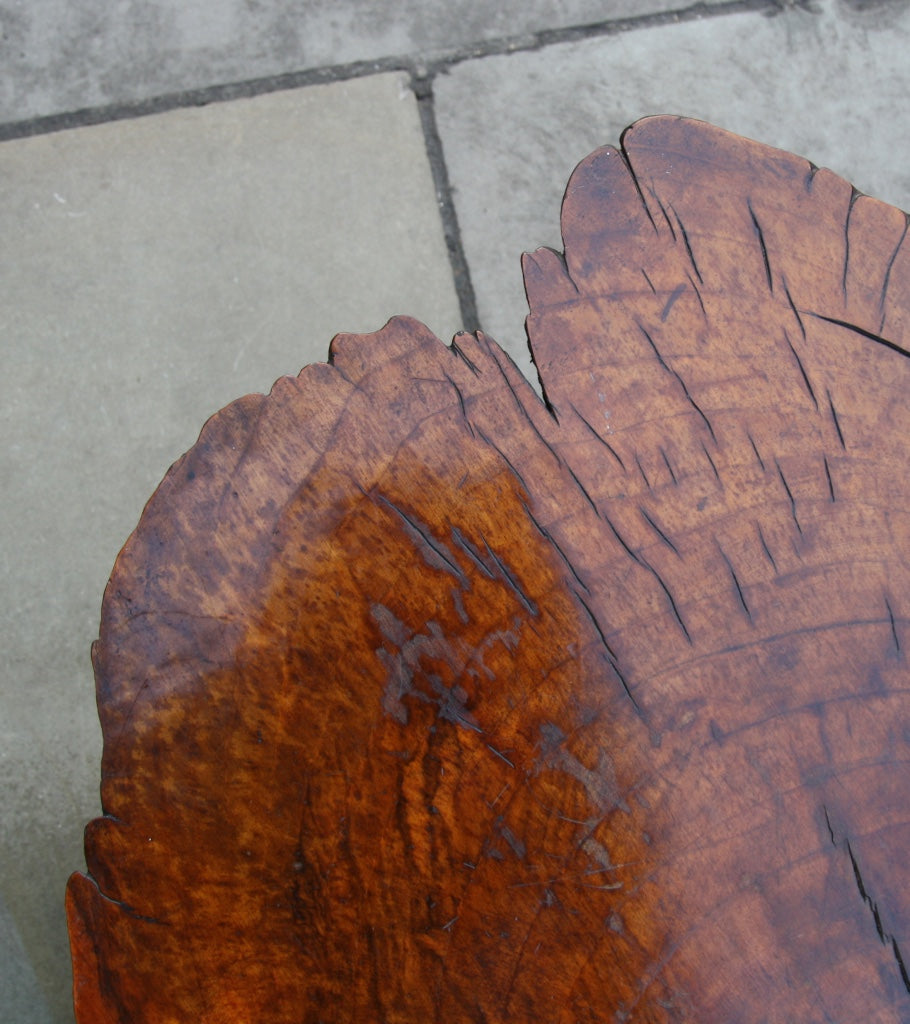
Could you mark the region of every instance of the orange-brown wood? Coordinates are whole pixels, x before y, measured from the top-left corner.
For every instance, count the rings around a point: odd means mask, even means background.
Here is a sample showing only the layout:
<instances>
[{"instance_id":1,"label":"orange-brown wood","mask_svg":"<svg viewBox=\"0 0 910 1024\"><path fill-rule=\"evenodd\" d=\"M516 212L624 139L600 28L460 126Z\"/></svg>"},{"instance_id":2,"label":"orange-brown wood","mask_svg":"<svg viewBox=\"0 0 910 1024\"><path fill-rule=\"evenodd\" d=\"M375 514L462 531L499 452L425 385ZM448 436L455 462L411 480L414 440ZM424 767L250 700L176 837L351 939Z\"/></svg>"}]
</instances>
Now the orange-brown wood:
<instances>
[{"instance_id":1,"label":"orange-brown wood","mask_svg":"<svg viewBox=\"0 0 910 1024\"><path fill-rule=\"evenodd\" d=\"M528 333L547 399L544 404L490 339L460 334L448 349L417 322L397 317L376 335L336 337L330 359L218 413L158 489L112 572L94 656L104 740L101 817L86 830L87 873L72 876L67 895L79 1024L430 1022L892 1023L910 1020L910 478L910 248L907 217L805 161L687 119L649 118L583 162L570 179L562 214L565 251L527 255Z\"/></svg>"}]
</instances>

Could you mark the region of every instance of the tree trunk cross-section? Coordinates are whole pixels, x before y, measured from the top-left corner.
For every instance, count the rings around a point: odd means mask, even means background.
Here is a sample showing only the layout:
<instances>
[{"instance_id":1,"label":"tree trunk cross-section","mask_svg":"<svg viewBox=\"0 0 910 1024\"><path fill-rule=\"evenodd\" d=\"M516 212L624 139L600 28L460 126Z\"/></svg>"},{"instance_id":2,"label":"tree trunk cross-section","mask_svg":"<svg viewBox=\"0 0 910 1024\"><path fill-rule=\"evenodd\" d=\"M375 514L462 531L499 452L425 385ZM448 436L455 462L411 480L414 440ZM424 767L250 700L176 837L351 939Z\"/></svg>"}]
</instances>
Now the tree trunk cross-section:
<instances>
[{"instance_id":1,"label":"tree trunk cross-section","mask_svg":"<svg viewBox=\"0 0 910 1024\"><path fill-rule=\"evenodd\" d=\"M910 336L910 243L906 216L804 160L686 119L643 120L574 171L561 212L565 254L545 249L525 257L529 337L546 398L542 402L491 339L460 334L448 348L415 321L397 317L375 335L336 337L329 360L222 410L162 482L112 571L94 655L104 745L101 816L86 829L87 874L71 878L67 898L79 1024L429 1024L607 1024L622 1022L895 1024L910 1021Z\"/></svg>"}]
</instances>

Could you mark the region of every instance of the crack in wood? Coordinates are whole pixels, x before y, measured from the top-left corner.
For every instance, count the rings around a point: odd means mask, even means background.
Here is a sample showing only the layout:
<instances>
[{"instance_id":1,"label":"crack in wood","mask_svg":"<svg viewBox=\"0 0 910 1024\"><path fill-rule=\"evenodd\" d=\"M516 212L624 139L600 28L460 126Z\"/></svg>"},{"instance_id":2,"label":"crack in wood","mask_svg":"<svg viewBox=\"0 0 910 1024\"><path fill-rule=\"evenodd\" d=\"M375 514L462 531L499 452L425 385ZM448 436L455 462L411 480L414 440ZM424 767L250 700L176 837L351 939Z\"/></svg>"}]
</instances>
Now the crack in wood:
<instances>
[{"instance_id":1,"label":"crack in wood","mask_svg":"<svg viewBox=\"0 0 910 1024\"><path fill-rule=\"evenodd\" d=\"M841 447L845 450L847 448L837 412L835 408L830 390L827 390L827 395L831 416L837 435Z\"/></svg>"},{"instance_id":2,"label":"crack in wood","mask_svg":"<svg viewBox=\"0 0 910 1024\"><path fill-rule=\"evenodd\" d=\"M774 290L774 286L767 245L766 244L763 231L752 206L751 200L747 199L747 206L758 241L760 249L768 288L772 294Z\"/></svg>"},{"instance_id":3,"label":"crack in wood","mask_svg":"<svg viewBox=\"0 0 910 1024\"><path fill-rule=\"evenodd\" d=\"M730 559L724 551L719 542L716 542L718 550L730 574L738 600L740 606L750 623L754 623L753 615L746 600L743 588Z\"/></svg>"},{"instance_id":4,"label":"crack in wood","mask_svg":"<svg viewBox=\"0 0 910 1024\"><path fill-rule=\"evenodd\" d=\"M687 230L683 224L679 215L671 204L670 209L673 213L676 219L690 263L698 280L699 284L704 285L704 280L694 255Z\"/></svg>"},{"instance_id":5,"label":"crack in wood","mask_svg":"<svg viewBox=\"0 0 910 1024\"><path fill-rule=\"evenodd\" d=\"M819 408L818 401L807 372L802 360L793 345L788 333L784 328L784 338L788 347L796 362L798 367L807 391L813 402L816 412Z\"/></svg>"},{"instance_id":6,"label":"crack in wood","mask_svg":"<svg viewBox=\"0 0 910 1024\"><path fill-rule=\"evenodd\" d=\"M569 405L572 410L596 440L601 443L624 471L627 471L624 462L619 454L579 411L570 401Z\"/></svg>"},{"instance_id":7,"label":"crack in wood","mask_svg":"<svg viewBox=\"0 0 910 1024\"><path fill-rule=\"evenodd\" d=\"M798 532L802 535L803 531L797 515L796 507L796 500L787 481L779 462L775 458L775 463L780 481L786 493L790 506L791 516L797 528Z\"/></svg>"}]
</instances>

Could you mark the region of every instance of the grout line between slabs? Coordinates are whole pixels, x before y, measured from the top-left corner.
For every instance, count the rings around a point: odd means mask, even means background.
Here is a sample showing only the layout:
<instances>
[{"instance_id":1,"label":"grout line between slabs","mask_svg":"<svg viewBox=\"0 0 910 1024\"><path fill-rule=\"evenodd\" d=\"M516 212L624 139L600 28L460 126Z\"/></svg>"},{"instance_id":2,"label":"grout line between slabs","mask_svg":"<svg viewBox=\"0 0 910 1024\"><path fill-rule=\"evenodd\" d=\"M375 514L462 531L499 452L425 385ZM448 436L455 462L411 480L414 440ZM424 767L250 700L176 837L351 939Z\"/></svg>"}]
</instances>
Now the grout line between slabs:
<instances>
[{"instance_id":1,"label":"grout line between slabs","mask_svg":"<svg viewBox=\"0 0 910 1024\"><path fill-rule=\"evenodd\" d=\"M462 240L442 142L437 123L433 87L436 76L461 63L481 58L539 51L553 45L611 36L644 28L658 27L743 13L781 14L792 8L813 10L813 0L728 0L718 3L699 2L676 10L648 13L589 24L496 38L443 51L428 53L425 57L397 56L323 67L167 94L143 100L88 108L16 122L0 124L0 142L141 117L316 85L340 82L383 73L405 72L415 95L447 251L459 304L463 331L477 331L480 327L476 297Z\"/></svg>"},{"instance_id":2,"label":"grout line between slabs","mask_svg":"<svg viewBox=\"0 0 910 1024\"><path fill-rule=\"evenodd\" d=\"M530 36L494 40L449 53L445 57L418 63L403 61L399 67L408 66L411 87L417 100L422 128L456 294L459 302L462 330L473 332L482 329L469 264L462 240L453 193L436 116L433 84L438 74L447 72L451 67L468 60L539 50L558 43L614 35L639 28L670 24L733 13L760 12L775 14L782 12L787 4L801 7L813 0L735 0L730 2L708 6L702 3L680 10L609 21L587 26L542 31Z\"/></svg>"},{"instance_id":3,"label":"grout line between slabs","mask_svg":"<svg viewBox=\"0 0 910 1024\"><path fill-rule=\"evenodd\" d=\"M402 70L415 78L432 78L439 72L470 60L539 50L552 45L614 35L643 28L657 27L741 13L781 14L793 8L812 9L813 0L726 0L719 3L699 2L676 10L650 13L589 24L496 38L443 51L434 51L425 55L402 55L321 67L248 80L168 93L146 99L85 108L18 121L0 123L0 142L99 124L141 117L183 108L190 108L320 84L326 84Z\"/></svg>"},{"instance_id":4,"label":"grout line between slabs","mask_svg":"<svg viewBox=\"0 0 910 1024\"><path fill-rule=\"evenodd\" d=\"M462 242L455 205L441 138L438 130L433 92L433 77L413 74L411 83L417 102L429 166L431 170L439 213L441 218L445 242L460 308L462 330L473 332L480 328L476 299L466 254Z\"/></svg>"}]
</instances>

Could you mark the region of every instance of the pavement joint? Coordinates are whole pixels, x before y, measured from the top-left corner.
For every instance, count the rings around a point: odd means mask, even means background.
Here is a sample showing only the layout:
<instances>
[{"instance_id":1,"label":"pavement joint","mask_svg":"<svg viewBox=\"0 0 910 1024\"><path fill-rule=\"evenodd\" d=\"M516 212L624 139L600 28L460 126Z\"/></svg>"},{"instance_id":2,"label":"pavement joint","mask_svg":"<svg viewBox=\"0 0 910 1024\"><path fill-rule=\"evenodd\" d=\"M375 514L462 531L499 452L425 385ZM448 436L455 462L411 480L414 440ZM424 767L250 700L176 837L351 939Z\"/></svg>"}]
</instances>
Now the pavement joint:
<instances>
[{"instance_id":1,"label":"pavement joint","mask_svg":"<svg viewBox=\"0 0 910 1024\"><path fill-rule=\"evenodd\" d=\"M416 97L428 160L435 187L438 208L442 222L444 237L460 308L462 329L473 332L480 327L475 294L471 278L469 266L463 245L446 162L436 119L433 91L433 76L413 74L411 80L411 87Z\"/></svg>"},{"instance_id":2,"label":"pavement joint","mask_svg":"<svg viewBox=\"0 0 910 1024\"><path fill-rule=\"evenodd\" d=\"M729 0L717 4L700 1L674 10L652 12L580 25L494 38L442 51L431 51L424 55L399 55L314 68L158 95L141 100L83 108L67 112L0 124L0 142L167 112L177 109L196 107L321 84L327 84L396 71L408 73L413 81L432 80L436 75L467 61L515 53L539 51L549 46L696 20L711 19L738 13L763 12L773 16L794 8L815 11L814 0Z\"/></svg>"},{"instance_id":3,"label":"pavement joint","mask_svg":"<svg viewBox=\"0 0 910 1024\"><path fill-rule=\"evenodd\" d=\"M459 301L463 330L476 331L480 325L475 293L462 240L446 160L436 119L433 84L436 77L467 61L523 52L536 52L550 46L667 25L746 12L763 11L773 16L795 6L807 9L813 0L733 0L712 4L700 2L670 11L657 11L581 25L495 38L425 55L403 55L316 68L160 95L140 101L93 107L23 121L0 124L0 142L241 99L320 84L328 84L391 72L406 72L416 99L456 292Z\"/></svg>"}]
</instances>

